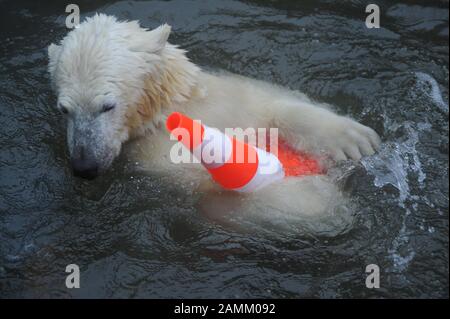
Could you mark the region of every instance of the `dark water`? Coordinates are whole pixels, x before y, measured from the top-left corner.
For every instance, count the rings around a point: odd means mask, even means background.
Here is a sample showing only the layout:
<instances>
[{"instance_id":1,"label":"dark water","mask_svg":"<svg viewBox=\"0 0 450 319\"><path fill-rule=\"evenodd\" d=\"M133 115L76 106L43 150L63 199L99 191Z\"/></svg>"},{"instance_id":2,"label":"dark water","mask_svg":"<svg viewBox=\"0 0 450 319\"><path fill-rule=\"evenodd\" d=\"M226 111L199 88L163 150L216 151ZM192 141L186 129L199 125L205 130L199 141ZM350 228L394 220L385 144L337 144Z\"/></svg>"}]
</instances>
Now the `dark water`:
<instances>
[{"instance_id":1,"label":"dark water","mask_svg":"<svg viewBox=\"0 0 450 319\"><path fill-rule=\"evenodd\" d=\"M92 15L96 10L128 19L139 19L144 26L152 28L165 21L174 26L171 41L188 49L191 60L209 69L222 69L300 89L315 99L336 105L339 111L375 128L382 136L384 144L379 154L354 167L343 188L355 203L356 220L350 232L333 237L305 237L271 232L267 225L254 225L252 232L241 232L201 219L192 201L164 184L161 178L139 174L123 156L108 175L93 182L80 181L72 176L68 166L63 118L54 108L55 101L46 71L46 47L66 34L63 3L47 5L39 1L0 1L0 297L338 297L448 297L448 31L448 1L375 2L381 6L381 29L365 29L365 1L214 1L202 2L78 1L83 15ZM81 271L81 289L65 289L65 266L72 263L79 264ZM381 289L365 288L365 266L374 262L381 268Z\"/></svg>"}]
</instances>

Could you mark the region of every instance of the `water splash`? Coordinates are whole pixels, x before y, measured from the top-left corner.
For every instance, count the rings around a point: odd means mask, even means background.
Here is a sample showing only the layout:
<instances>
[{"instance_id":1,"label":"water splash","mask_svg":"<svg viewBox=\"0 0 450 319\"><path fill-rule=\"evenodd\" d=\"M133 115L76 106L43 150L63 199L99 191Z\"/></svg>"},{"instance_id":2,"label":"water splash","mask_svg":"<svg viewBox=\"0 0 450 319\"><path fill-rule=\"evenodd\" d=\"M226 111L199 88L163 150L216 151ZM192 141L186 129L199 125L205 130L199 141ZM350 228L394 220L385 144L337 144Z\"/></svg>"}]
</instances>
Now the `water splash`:
<instances>
[{"instance_id":1,"label":"water splash","mask_svg":"<svg viewBox=\"0 0 450 319\"><path fill-rule=\"evenodd\" d=\"M438 83L433 77L428 74L421 72L416 72L415 74L417 78L417 89L423 92L430 97L434 104L440 108L443 111L448 114L449 110L448 103L445 102L442 96L440 88Z\"/></svg>"},{"instance_id":2,"label":"water splash","mask_svg":"<svg viewBox=\"0 0 450 319\"><path fill-rule=\"evenodd\" d=\"M385 143L377 154L371 157L363 159L362 163L368 173L374 176L374 185L380 188L388 184L393 186L399 191L398 200L398 206L402 208L405 212L403 216L402 225L398 235L392 242L392 246L389 250L395 269L399 271L406 269L411 261L415 257L415 252L408 246L409 240L409 234L406 224L407 216L412 213L406 202L414 199L410 192L410 183L415 177L420 188L424 188L424 183L426 176L422 169L422 165L416 147L419 140L418 132L429 129L431 127L429 123L420 123L416 125L410 122L405 122L402 127L406 130L406 137L403 141ZM401 128L397 126L395 129Z\"/></svg>"},{"instance_id":3,"label":"water splash","mask_svg":"<svg viewBox=\"0 0 450 319\"><path fill-rule=\"evenodd\" d=\"M374 182L375 186L382 187L389 184L398 189L399 193L399 203L404 203L410 194L408 173L412 171L417 175L417 180L421 188L425 187L423 183L426 178L426 174L422 169L422 165L416 149L416 145L419 141L418 132L431 128L430 123L421 123L415 127L412 123L408 122L404 124L407 133L407 139L402 142L389 142L384 144L379 152L374 156L362 159L362 163L366 170L375 177Z\"/></svg>"}]
</instances>

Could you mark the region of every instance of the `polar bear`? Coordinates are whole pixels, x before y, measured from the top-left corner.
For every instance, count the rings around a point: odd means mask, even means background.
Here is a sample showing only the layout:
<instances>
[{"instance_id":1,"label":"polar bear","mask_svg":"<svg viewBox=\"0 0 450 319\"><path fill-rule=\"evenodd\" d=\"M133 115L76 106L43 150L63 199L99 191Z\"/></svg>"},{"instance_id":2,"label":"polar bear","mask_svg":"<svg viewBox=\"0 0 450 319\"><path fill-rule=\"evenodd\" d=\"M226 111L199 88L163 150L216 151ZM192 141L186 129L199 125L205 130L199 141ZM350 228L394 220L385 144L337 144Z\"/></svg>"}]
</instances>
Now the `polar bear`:
<instances>
[{"instance_id":1,"label":"polar bear","mask_svg":"<svg viewBox=\"0 0 450 319\"><path fill-rule=\"evenodd\" d=\"M132 140L136 141L128 152L137 158L147 170L176 177L176 181L193 187L192 180L201 189L209 189L207 173L200 168L187 165L174 165L167 156L174 143L170 139L163 123L169 113L179 111L221 130L235 127L278 128L280 137L294 148L312 153L327 154L336 161L348 159L358 160L363 156L372 155L380 145L380 139L375 131L348 118L333 113L328 105L313 102L304 95L272 84L226 73L207 73L187 59L185 51L167 42L171 29L167 24L152 30L144 29L135 21L118 21L115 17L97 13L86 20L64 37L60 44L51 44L48 48L49 63L48 67L53 87L57 95L57 107L67 118L67 141L73 172L77 177L92 178L106 172L127 141ZM302 210L311 214L327 210L331 202L336 202L339 192L325 176L286 181L262 191L260 196L252 199L249 205L270 200L272 206L285 207L287 211Z\"/></svg>"}]
</instances>

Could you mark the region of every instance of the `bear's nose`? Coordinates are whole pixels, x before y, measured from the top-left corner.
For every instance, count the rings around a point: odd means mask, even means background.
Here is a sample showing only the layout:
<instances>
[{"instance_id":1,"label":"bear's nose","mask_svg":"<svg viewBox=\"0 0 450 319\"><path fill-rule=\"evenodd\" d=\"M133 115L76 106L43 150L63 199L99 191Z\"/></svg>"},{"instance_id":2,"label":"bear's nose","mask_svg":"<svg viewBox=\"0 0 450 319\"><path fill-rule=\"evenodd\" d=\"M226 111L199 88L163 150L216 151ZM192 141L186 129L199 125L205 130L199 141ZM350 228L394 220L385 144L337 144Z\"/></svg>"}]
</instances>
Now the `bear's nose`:
<instances>
[{"instance_id":1,"label":"bear's nose","mask_svg":"<svg viewBox=\"0 0 450 319\"><path fill-rule=\"evenodd\" d=\"M87 179L93 179L98 176L98 167L97 163L93 160L84 158L80 158L76 159L72 159L72 165L73 173L75 176Z\"/></svg>"}]
</instances>

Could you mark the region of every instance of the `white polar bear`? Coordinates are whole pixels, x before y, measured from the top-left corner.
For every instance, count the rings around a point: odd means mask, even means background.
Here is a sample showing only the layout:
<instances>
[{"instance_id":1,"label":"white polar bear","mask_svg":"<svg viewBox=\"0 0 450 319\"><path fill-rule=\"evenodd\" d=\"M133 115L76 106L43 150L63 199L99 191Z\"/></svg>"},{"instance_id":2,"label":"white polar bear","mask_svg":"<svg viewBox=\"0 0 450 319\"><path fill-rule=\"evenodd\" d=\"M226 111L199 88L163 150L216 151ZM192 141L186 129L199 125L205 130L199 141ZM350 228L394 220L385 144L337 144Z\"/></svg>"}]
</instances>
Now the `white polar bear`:
<instances>
[{"instance_id":1,"label":"white polar bear","mask_svg":"<svg viewBox=\"0 0 450 319\"><path fill-rule=\"evenodd\" d=\"M172 143L163 124L168 114L174 111L179 111L210 126L222 130L235 127L248 128L264 128L277 127L281 138L297 149L328 154L336 160L356 159L373 154L380 144L380 139L373 130L346 117L336 115L323 104L314 103L302 94L267 83L235 75L206 73L189 61L183 50L167 42L171 27L164 25L150 31L140 27L137 22L122 22L111 16L100 14L87 19L63 39L59 45L51 44L48 49L51 80L58 97L58 107L67 117L67 141L74 174L86 178L92 178L107 171L113 160L120 152L123 144L132 138L141 137L128 152L139 154L139 161L149 170L175 177L179 183L197 181L208 178L207 173L190 165L174 165L168 156ZM271 199L271 206L286 207L286 211L298 210L314 214L328 209L330 201L335 202L339 193L325 176L316 176L287 181L261 192L263 197ZM259 201L256 197L249 207Z\"/></svg>"}]
</instances>

